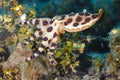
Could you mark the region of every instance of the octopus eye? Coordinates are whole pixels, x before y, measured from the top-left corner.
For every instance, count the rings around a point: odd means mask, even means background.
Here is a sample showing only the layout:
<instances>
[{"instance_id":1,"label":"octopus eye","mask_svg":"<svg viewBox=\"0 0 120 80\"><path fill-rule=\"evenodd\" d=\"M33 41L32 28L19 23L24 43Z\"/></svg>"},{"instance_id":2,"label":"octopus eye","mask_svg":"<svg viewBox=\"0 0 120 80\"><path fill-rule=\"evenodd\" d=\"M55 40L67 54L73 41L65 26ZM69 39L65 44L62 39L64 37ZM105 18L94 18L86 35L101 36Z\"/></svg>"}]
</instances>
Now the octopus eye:
<instances>
[{"instance_id":1,"label":"octopus eye","mask_svg":"<svg viewBox=\"0 0 120 80\"><path fill-rule=\"evenodd\" d=\"M55 64L53 60L51 62L52 65Z\"/></svg>"}]
</instances>

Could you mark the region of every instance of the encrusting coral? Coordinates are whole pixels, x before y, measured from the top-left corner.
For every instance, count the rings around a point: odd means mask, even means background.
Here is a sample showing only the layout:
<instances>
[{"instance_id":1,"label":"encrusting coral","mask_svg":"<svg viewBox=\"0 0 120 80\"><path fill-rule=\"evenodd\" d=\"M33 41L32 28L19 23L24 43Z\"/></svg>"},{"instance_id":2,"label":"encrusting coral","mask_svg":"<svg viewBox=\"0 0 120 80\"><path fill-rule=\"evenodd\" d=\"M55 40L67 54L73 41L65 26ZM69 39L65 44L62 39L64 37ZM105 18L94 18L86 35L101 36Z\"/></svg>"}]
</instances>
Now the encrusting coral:
<instances>
[{"instance_id":1,"label":"encrusting coral","mask_svg":"<svg viewBox=\"0 0 120 80\"><path fill-rule=\"evenodd\" d=\"M110 41L109 46L111 48L111 52L116 59L117 61L117 58L119 62L120 58L120 29L118 28L119 29L114 29L109 33L109 37Z\"/></svg>"},{"instance_id":2,"label":"encrusting coral","mask_svg":"<svg viewBox=\"0 0 120 80\"><path fill-rule=\"evenodd\" d=\"M114 68L117 68L120 67L120 29L119 28L118 29L113 29L113 30L111 30L111 32L109 34L110 43L109 43L109 46L111 51L110 52L109 56L108 56L108 60L107 61L109 62L109 64L111 64L113 68L114 67ZM108 60L109 60L109 61ZM117 70L117 69L116 70Z\"/></svg>"}]
</instances>

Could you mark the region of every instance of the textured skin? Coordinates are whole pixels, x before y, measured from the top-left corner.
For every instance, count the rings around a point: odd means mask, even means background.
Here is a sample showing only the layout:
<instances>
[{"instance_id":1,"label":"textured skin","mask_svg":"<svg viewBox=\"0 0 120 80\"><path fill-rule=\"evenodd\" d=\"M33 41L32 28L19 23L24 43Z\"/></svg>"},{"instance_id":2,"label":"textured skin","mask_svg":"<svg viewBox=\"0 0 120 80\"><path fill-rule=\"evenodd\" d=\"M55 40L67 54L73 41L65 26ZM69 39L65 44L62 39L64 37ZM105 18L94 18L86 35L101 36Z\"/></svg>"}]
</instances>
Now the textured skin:
<instances>
[{"instance_id":1,"label":"textured skin","mask_svg":"<svg viewBox=\"0 0 120 80\"><path fill-rule=\"evenodd\" d=\"M21 26L25 25L24 26L30 25L29 26L33 25L37 27L37 29L34 33L26 42L26 44L30 43L30 42L34 41L35 37L36 38L42 37L42 41L37 51L32 55L28 58L27 57L26 61L30 61L30 60L35 58L36 57L40 54L41 54L44 49L47 48L48 48L47 57L48 57L48 61L50 65L56 65L57 63L54 59L52 55L53 55L54 51L55 50L60 39L60 34L64 34L66 32L64 31L71 32L75 32L82 31L90 27L96 23L96 21L98 21L101 16L103 12L102 8L101 10L100 8L99 13L93 14L85 12L79 13L74 13L76 14L72 13L67 15L57 16L55 16L55 17L51 19L49 18L36 18L29 21L24 22L20 22L19 25Z\"/></svg>"}]
</instances>

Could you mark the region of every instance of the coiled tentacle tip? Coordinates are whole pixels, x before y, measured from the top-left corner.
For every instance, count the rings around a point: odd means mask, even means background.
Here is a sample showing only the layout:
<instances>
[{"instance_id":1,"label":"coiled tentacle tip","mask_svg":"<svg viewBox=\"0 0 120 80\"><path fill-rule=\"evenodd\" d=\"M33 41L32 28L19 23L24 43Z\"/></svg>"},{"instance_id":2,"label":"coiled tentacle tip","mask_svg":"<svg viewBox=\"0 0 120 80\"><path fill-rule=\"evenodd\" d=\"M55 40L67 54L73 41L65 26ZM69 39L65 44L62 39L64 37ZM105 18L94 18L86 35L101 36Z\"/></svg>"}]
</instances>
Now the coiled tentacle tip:
<instances>
[{"instance_id":1,"label":"coiled tentacle tip","mask_svg":"<svg viewBox=\"0 0 120 80\"><path fill-rule=\"evenodd\" d=\"M99 11L100 17L103 13L103 9L99 9Z\"/></svg>"}]
</instances>

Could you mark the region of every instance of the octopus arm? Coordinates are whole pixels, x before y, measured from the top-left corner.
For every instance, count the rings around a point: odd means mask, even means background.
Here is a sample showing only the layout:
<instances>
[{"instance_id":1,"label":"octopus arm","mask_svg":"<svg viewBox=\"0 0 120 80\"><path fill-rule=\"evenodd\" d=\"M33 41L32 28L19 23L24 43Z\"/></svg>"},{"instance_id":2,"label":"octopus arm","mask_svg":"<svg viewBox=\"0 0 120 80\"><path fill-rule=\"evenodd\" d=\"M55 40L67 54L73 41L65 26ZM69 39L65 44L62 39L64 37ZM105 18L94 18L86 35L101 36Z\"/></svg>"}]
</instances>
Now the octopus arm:
<instances>
[{"instance_id":1,"label":"octopus arm","mask_svg":"<svg viewBox=\"0 0 120 80\"><path fill-rule=\"evenodd\" d=\"M77 32L85 30L89 28L95 24L100 18L102 16L103 10L101 9L100 8L99 13L95 13L95 14L88 13L86 12L73 14L72 16L70 15L71 16L67 15L65 18L65 20L62 20L58 21L58 22L59 26L58 24L59 28L57 28L61 30L59 31L64 31L62 30L69 32Z\"/></svg>"}]
</instances>

